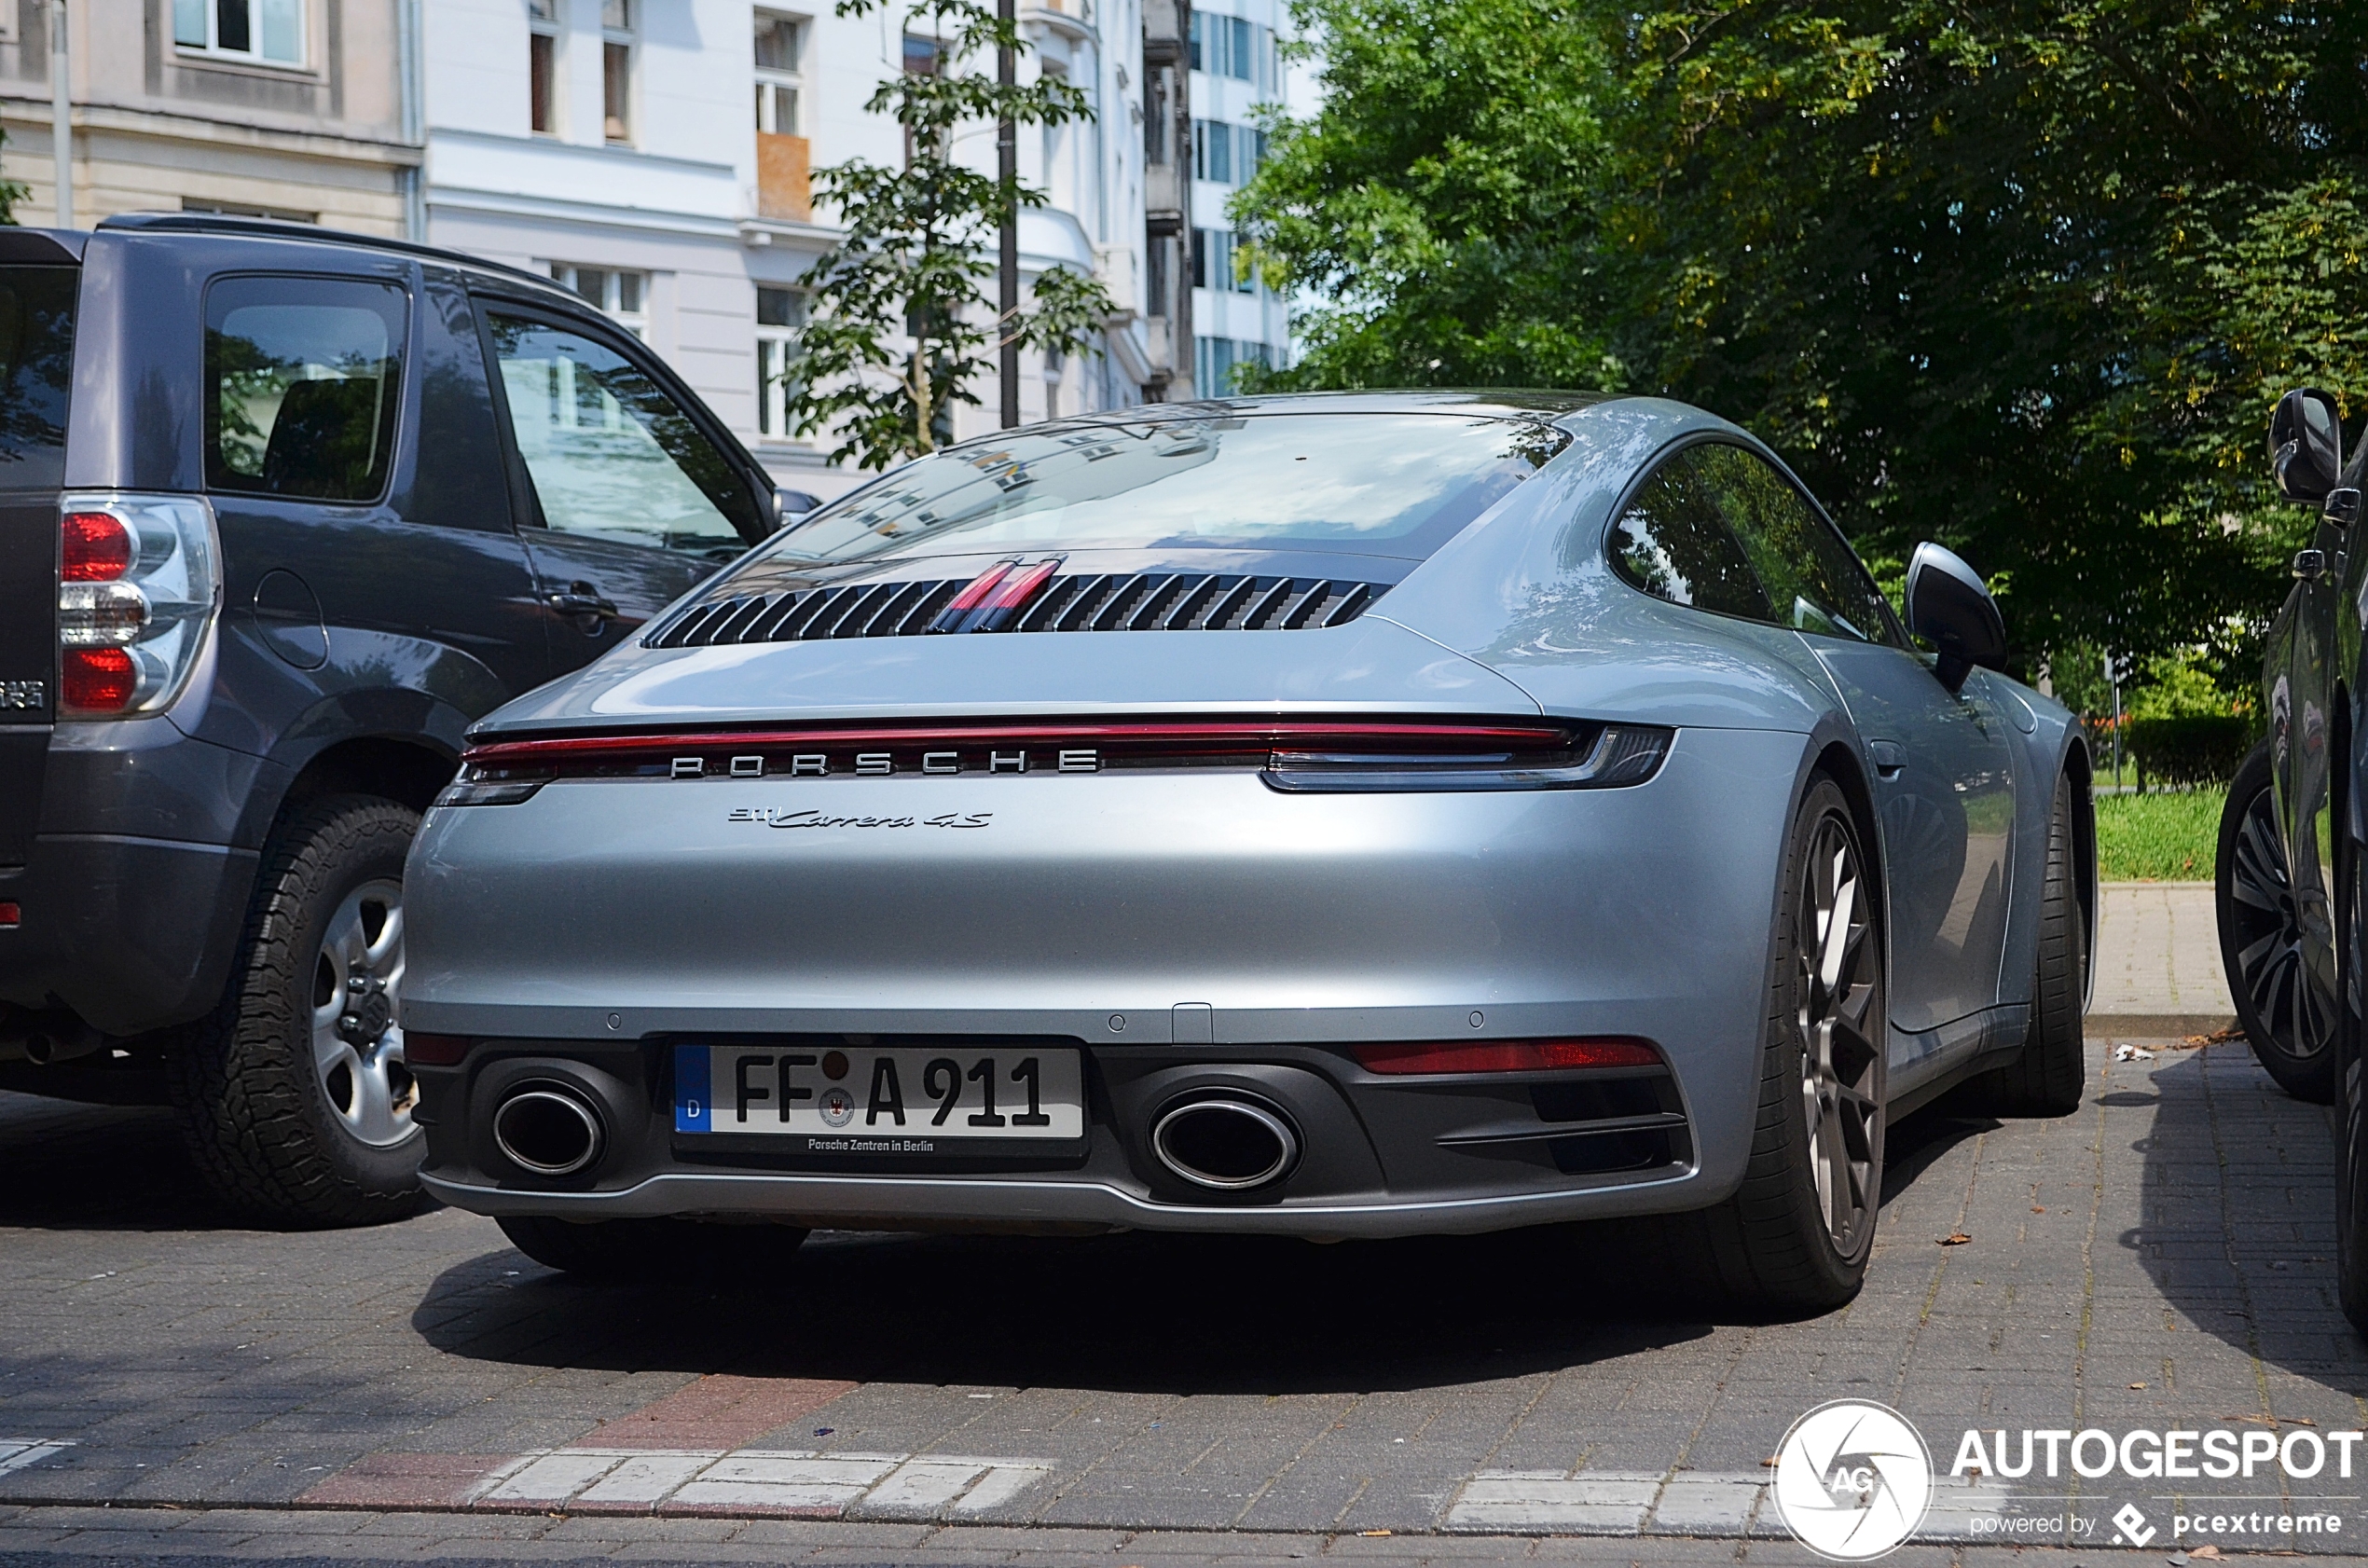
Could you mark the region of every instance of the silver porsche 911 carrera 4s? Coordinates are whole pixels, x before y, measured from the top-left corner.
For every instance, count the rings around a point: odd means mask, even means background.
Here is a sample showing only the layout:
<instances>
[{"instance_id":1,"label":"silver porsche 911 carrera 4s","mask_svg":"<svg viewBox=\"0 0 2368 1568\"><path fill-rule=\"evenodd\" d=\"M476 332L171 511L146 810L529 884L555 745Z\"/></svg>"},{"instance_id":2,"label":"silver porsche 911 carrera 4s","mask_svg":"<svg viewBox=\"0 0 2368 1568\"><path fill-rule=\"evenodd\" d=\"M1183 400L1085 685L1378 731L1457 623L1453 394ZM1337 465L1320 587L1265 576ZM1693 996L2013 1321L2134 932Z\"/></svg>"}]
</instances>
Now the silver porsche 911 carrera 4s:
<instances>
[{"instance_id":1,"label":"silver porsche 911 carrera 4s","mask_svg":"<svg viewBox=\"0 0 2368 1568\"><path fill-rule=\"evenodd\" d=\"M1920 548L1907 580L1907 627L1802 486L1753 437L1709 414L1659 399L1409 393L1235 399L1131 409L1041 425L953 448L896 470L756 548L595 665L487 719L411 852L403 1021L436 1197L500 1219L530 1255L582 1272L644 1271L793 1244L806 1227L1189 1230L1372 1238L1631 1216L1681 1268L1736 1296L1808 1307L1846 1300L1863 1277L1877 1217L1887 1121L1952 1088L1990 1111L2060 1114L2076 1105L2095 868L2086 751L2066 710L2002 675L2004 627L1979 577L1936 545Z\"/></svg>"}]
</instances>

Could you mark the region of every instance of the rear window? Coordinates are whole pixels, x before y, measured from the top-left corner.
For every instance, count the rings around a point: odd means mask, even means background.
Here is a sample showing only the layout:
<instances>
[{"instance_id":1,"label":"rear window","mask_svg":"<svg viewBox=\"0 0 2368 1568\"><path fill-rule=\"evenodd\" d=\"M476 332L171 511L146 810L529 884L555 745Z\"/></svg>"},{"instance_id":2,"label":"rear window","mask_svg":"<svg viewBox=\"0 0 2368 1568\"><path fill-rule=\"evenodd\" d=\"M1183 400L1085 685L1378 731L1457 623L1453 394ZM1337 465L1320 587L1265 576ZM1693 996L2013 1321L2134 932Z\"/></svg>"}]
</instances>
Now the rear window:
<instances>
[{"instance_id":1,"label":"rear window","mask_svg":"<svg viewBox=\"0 0 2368 1568\"><path fill-rule=\"evenodd\" d=\"M764 553L771 558L839 561L888 555L922 556L1011 549L1207 547L1320 550L1425 558L1533 472L1568 442L1564 433L1527 421L1439 414L1243 415L1226 411L1208 415L1049 426L920 460L817 515Z\"/></svg>"},{"instance_id":2,"label":"rear window","mask_svg":"<svg viewBox=\"0 0 2368 1568\"><path fill-rule=\"evenodd\" d=\"M381 494L390 472L400 402L399 367L407 324L407 298L402 288L372 282L289 277L246 277L219 282L207 294L207 485L212 489L313 500L367 502Z\"/></svg>"},{"instance_id":3,"label":"rear window","mask_svg":"<svg viewBox=\"0 0 2368 1568\"><path fill-rule=\"evenodd\" d=\"M0 266L0 488L52 488L62 483L74 326L79 268L68 266Z\"/></svg>"}]
</instances>

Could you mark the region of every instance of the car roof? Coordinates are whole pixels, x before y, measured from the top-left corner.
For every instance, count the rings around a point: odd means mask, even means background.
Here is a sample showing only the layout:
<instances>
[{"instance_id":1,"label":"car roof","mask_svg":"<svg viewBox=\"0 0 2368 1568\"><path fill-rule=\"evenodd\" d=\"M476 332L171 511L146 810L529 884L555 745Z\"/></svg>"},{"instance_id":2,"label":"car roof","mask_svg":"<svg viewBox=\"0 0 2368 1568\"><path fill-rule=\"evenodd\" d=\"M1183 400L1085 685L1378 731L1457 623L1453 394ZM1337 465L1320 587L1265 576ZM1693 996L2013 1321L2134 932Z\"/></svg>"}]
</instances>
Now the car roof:
<instances>
[{"instance_id":1,"label":"car roof","mask_svg":"<svg viewBox=\"0 0 2368 1568\"><path fill-rule=\"evenodd\" d=\"M581 307L582 298L549 277L460 253L392 238L324 227L315 224L267 218L200 213L132 213L109 216L97 225L99 230L169 234L183 233L231 238L241 237L374 250L433 261L504 285L531 284L536 292Z\"/></svg>"},{"instance_id":2,"label":"car roof","mask_svg":"<svg viewBox=\"0 0 2368 1568\"><path fill-rule=\"evenodd\" d=\"M1549 422L1607 401L1616 401L1618 394L1544 389L1385 389L1238 395L1172 404L1139 405L1079 415L1065 422L1084 425L1111 422L1139 422L1147 419L1203 419L1224 414L1341 414L1452 413Z\"/></svg>"}]
</instances>

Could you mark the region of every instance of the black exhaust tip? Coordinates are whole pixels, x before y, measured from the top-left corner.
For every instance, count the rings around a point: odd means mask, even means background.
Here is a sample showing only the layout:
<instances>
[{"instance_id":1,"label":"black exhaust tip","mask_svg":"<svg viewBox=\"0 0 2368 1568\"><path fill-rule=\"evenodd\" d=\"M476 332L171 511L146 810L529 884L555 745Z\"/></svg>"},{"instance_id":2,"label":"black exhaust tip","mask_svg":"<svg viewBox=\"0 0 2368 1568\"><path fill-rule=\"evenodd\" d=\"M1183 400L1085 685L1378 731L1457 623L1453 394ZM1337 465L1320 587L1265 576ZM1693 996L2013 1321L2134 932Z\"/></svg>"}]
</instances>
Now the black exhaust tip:
<instances>
[{"instance_id":1,"label":"black exhaust tip","mask_svg":"<svg viewBox=\"0 0 2368 1568\"><path fill-rule=\"evenodd\" d=\"M1287 1121L1272 1111L1245 1100L1210 1099L1191 1102L1164 1112L1154 1124L1151 1140L1154 1152L1166 1168L1191 1184L1219 1190L1243 1190L1270 1183L1288 1172L1299 1153L1298 1137Z\"/></svg>"},{"instance_id":2,"label":"black exhaust tip","mask_svg":"<svg viewBox=\"0 0 2368 1568\"><path fill-rule=\"evenodd\" d=\"M522 1168L547 1176L564 1176L582 1171L599 1159L606 1139L599 1115L578 1095L550 1087L532 1087L513 1093L497 1107L492 1120L493 1137L504 1156Z\"/></svg>"}]
</instances>

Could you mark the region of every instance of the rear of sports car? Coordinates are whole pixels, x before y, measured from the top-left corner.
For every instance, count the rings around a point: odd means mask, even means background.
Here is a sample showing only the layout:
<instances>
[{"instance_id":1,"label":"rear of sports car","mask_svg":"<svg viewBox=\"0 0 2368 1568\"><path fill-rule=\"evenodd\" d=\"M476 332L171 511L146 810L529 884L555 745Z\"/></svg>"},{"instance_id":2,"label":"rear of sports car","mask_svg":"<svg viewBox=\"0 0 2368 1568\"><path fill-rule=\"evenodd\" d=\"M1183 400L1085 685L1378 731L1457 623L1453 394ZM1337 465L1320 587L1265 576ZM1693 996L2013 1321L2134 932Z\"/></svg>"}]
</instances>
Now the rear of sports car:
<instances>
[{"instance_id":1,"label":"rear of sports car","mask_svg":"<svg viewBox=\"0 0 2368 1568\"><path fill-rule=\"evenodd\" d=\"M1060 427L915 464L758 552L597 667L489 720L413 850L404 1019L437 1196L481 1213L596 1220L687 1216L898 1229L1144 1227L1343 1236L1469 1231L1711 1204L1740 1180L1756 1099L1773 892L1801 737L1542 709L1515 681L1390 618L1391 594L1474 522L1495 518L1571 439L1550 422L1501 410L1214 415L1199 411Z\"/></svg>"}]
</instances>

